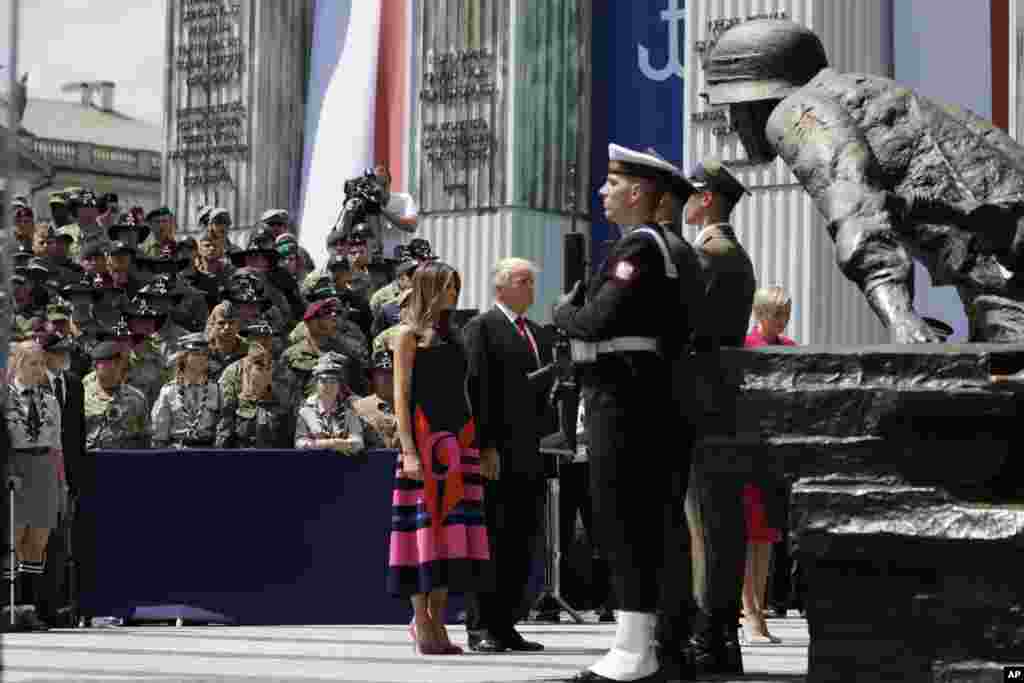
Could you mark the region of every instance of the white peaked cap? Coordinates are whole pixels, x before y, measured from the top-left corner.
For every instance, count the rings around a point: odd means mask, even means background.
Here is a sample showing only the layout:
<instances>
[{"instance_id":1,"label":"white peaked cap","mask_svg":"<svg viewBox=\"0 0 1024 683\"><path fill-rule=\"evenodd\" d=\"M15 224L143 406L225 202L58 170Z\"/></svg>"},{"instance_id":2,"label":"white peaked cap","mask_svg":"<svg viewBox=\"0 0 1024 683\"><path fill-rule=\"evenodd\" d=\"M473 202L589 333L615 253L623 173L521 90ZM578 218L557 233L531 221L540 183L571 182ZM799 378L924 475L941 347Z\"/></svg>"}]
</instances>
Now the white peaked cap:
<instances>
[{"instance_id":1,"label":"white peaked cap","mask_svg":"<svg viewBox=\"0 0 1024 683\"><path fill-rule=\"evenodd\" d=\"M609 146L609 163L616 162L624 167L622 171L629 175L652 178L663 177L667 174L671 176L682 176L681 171L671 163L655 155L634 150L612 143Z\"/></svg>"},{"instance_id":2,"label":"white peaked cap","mask_svg":"<svg viewBox=\"0 0 1024 683\"><path fill-rule=\"evenodd\" d=\"M260 222L265 222L273 218L281 218L287 221L290 217L287 210L278 208L275 208L264 211L260 218Z\"/></svg>"}]
</instances>

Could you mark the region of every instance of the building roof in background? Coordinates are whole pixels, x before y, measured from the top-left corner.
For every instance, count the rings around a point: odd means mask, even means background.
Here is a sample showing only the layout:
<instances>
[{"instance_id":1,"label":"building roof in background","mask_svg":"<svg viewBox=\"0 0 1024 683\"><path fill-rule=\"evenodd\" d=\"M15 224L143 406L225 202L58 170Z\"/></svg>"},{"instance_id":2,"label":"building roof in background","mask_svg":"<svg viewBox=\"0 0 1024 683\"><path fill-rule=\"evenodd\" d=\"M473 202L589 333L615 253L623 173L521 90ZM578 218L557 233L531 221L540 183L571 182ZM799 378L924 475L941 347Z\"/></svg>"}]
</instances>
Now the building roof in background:
<instances>
[{"instance_id":1,"label":"building roof in background","mask_svg":"<svg viewBox=\"0 0 1024 683\"><path fill-rule=\"evenodd\" d=\"M22 121L22 129L38 137L127 149L161 152L163 145L163 132L161 127L116 111L106 111L91 105L85 105L78 101L39 99L30 97ZM6 107L6 97L0 94L0 101Z\"/></svg>"}]
</instances>

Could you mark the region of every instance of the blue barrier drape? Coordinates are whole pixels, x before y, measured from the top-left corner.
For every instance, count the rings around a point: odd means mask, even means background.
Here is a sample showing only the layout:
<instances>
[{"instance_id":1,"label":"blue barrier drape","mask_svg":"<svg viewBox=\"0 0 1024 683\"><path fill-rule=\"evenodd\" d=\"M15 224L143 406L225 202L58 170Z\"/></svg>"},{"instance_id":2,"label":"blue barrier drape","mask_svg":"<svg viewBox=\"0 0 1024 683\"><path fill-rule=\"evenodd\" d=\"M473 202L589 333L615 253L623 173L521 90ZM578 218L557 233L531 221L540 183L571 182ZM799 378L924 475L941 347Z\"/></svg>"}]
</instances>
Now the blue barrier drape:
<instances>
[{"instance_id":1,"label":"blue barrier drape","mask_svg":"<svg viewBox=\"0 0 1024 683\"><path fill-rule=\"evenodd\" d=\"M91 580L81 587L81 605L92 614L118 614L139 606L184 604L223 614L242 624L355 624L400 623L410 618L408 602L389 597L385 589L394 453L384 451L354 458L327 451L260 450L112 450L95 452L95 490L83 496L76 525L94 525L95 565Z\"/></svg>"}]
</instances>

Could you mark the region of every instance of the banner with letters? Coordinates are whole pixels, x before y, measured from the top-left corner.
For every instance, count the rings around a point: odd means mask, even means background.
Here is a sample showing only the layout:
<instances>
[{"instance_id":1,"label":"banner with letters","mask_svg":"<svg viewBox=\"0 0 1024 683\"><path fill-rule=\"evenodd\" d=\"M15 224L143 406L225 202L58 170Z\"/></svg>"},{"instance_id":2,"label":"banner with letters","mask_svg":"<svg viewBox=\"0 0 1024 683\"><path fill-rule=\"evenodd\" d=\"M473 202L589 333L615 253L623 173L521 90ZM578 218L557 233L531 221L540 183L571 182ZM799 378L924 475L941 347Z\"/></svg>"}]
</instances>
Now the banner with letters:
<instances>
[{"instance_id":1,"label":"banner with letters","mask_svg":"<svg viewBox=\"0 0 1024 683\"><path fill-rule=\"evenodd\" d=\"M683 160L684 106L685 9L683 0L632 0L628 2L602 2L602 11L593 13L592 35L593 45L592 153L590 207L593 219L592 236L592 263L595 268L601 263L607 250L607 241L617 238L618 230L606 222L598 191L604 182L607 169L607 149L610 142L641 150L652 147L665 158L678 165Z\"/></svg>"}]
</instances>

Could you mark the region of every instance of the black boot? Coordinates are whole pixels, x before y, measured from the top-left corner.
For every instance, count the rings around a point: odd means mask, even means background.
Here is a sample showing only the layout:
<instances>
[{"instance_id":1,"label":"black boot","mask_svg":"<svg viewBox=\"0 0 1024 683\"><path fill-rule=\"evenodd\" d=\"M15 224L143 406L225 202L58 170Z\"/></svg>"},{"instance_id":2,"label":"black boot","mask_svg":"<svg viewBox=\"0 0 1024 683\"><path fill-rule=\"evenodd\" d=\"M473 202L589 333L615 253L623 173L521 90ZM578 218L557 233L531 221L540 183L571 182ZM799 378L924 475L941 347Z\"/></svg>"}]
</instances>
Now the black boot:
<instances>
[{"instance_id":1,"label":"black boot","mask_svg":"<svg viewBox=\"0 0 1024 683\"><path fill-rule=\"evenodd\" d=\"M681 648L679 646L665 647L659 644L656 649L659 663L659 671L663 676L663 680L667 683L685 683L697 680L697 671L694 661L692 649L687 645Z\"/></svg>"},{"instance_id":2,"label":"black boot","mask_svg":"<svg viewBox=\"0 0 1024 683\"><path fill-rule=\"evenodd\" d=\"M17 621L24 630L35 631L44 631L49 629L49 625L37 613L39 601L42 591L42 574L33 570L28 572L22 571L19 578L23 585L23 602L19 603L24 606L18 608Z\"/></svg>"},{"instance_id":3,"label":"black boot","mask_svg":"<svg viewBox=\"0 0 1024 683\"><path fill-rule=\"evenodd\" d=\"M735 608L713 610L711 614L699 613L694 635L691 640L694 664L698 675L743 675L742 658L738 638L738 624Z\"/></svg>"}]
</instances>

